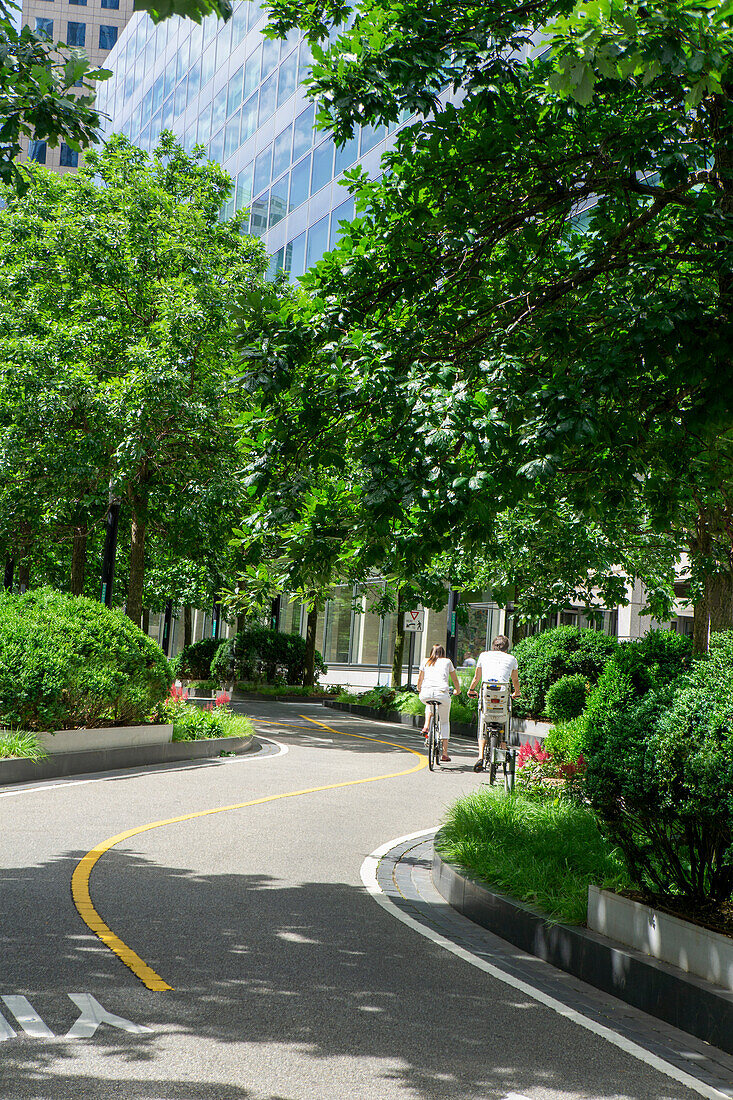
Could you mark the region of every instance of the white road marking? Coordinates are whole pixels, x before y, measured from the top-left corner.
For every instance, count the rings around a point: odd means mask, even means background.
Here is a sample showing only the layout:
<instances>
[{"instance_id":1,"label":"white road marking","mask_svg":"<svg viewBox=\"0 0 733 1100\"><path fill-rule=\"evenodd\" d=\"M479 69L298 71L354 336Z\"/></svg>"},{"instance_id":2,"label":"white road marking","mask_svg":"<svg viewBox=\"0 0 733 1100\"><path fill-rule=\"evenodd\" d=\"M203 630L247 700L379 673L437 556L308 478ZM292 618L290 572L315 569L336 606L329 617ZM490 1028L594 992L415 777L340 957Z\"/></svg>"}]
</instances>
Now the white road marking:
<instances>
[{"instance_id":1,"label":"white road marking","mask_svg":"<svg viewBox=\"0 0 733 1100\"><path fill-rule=\"evenodd\" d=\"M403 923L434 943L443 947L466 962L539 1002L560 1015L608 1041L636 1059L654 1068L708 1100L730 1100L731 1093L721 1091L700 1081L660 1057L544 993L469 952L432 929L421 924L398 908L382 890L377 879L377 870L382 857L398 845L426 836L437 831L437 826L393 839L379 847L365 859L361 867L361 878L366 889L384 909ZM505 1100L520 1100L515 1093Z\"/></svg>"},{"instance_id":2,"label":"white road marking","mask_svg":"<svg viewBox=\"0 0 733 1100\"><path fill-rule=\"evenodd\" d=\"M12 1028L5 1018L0 1013L0 1042L6 1041L15 1038L17 1035L16 1031Z\"/></svg>"},{"instance_id":3,"label":"white road marking","mask_svg":"<svg viewBox=\"0 0 733 1100\"><path fill-rule=\"evenodd\" d=\"M69 998L81 1009L81 1015L66 1035L65 1039L87 1038L93 1036L100 1024L105 1023L122 1030L136 1034L151 1033L151 1029L142 1025L137 1024L111 1013L104 1009L92 995L87 993L68 994Z\"/></svg>"},{"instance_id":4,"label":"white road marking","mask_svg":"<svg viewBox=\"0 0 733 1100\"><path fill-rule=\"evenodd\" d=\"M49 1038L54 1038L54 1034L46 1025L25 996L15 995L1 997L8 1008L13 1014L25 1033L34 1037Z\"/></svg>"},{"instance_id":5,"label":"white road marking","mask_svg":"<svg viewBox=\"0 0 733 1100\"><path fill-rule=\"evenodd\" d=\"M162 770L169 771L191 770L200 761L194 760L184 762L180 761L172 762L168 765L160 764L138 769L123 769L86 779L73 776L65 777L63 781L50 783L40 783L36 785L23 785L13 789L0 790L0 798L12 797L24 794L42 792L67 787L71 785L78 786L113 781L121 777L131 778L153 774ZM217 758L217 762L228 766L236 764L253 763L265 759L270 760L288 753L289 747L273 739L257 734L260 739L278 747L278 752L262 757L257 754L243 754L231 757ZM180 767L183 762L187 767Z\"/></svg>"}]
</instances>

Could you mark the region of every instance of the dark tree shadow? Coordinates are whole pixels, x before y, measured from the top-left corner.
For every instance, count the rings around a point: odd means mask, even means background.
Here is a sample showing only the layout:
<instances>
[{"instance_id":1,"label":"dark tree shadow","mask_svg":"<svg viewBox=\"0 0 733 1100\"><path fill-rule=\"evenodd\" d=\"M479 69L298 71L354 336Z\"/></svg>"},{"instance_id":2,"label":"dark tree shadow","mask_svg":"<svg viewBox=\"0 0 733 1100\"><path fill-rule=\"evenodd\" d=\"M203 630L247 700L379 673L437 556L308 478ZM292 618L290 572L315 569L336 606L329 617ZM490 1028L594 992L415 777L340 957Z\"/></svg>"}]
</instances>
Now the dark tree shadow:
<instances>
[{"instance_id":1,"label":"dark tree shadow","mask_svg":"<svg viewBox=\"0 0 733 1100\"><path fill-rule=\"evenodd\" d=\"M343 1096L344 1064L359 1078L358 1097L403 1096L412 1100L502 1100L509 1092L587 1100L678 1100L694 1095L611 1045L424 939L386 913L364 890L341 882L283 882L268 874L202 874L166 866L114 848L94 870L92 897L114 932L175 988L172 992L150 993L87 929L67 900L71 874L83 852L4 874L0 938L3 961L2 994L25 994L57 1036L63 1036L79 1014L66 993L90 991L106 1009L152 1029L150 1034L134 1035L102 1025L92 1039L77 1041L20 1038L1 1045L2 1100L109 1100L148 1100L297 1100L306 1093L281 1093L281 1082L267 1079L272 1059L298 1059L323 1081L315 1100ZM213 1082L206 1071L187 1081L172 1072L165 1046L172 1036L184 1046L194 1067L202 1051L227 1068L234 1086ZM75 1067L83 1042L103 1052L111 1074L93 1077Z\"/></svg>"}]
</instances>

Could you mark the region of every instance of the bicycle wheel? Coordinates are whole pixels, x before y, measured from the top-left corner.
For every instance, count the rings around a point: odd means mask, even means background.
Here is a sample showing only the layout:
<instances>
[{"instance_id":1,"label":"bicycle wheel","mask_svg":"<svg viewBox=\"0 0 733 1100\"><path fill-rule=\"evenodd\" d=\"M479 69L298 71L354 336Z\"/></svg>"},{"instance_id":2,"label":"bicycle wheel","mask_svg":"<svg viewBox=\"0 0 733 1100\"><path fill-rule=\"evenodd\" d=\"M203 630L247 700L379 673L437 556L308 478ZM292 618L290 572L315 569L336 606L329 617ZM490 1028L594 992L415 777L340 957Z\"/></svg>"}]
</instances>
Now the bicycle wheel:
<instances>
[{"instance_id":1,"label":"bicycle wheel","mask_svg":"<svg viewBox=\"0 0 733 1100\"><path fill-rule=\"evenodd\" d=\"M497 770L496 755L496 751L498 744L498 738L495 731L491 731L484 743L484 770L489 773L489 785L495 784Z\"/></svg>"},{"instance_id":2,"label":"bicycle wheel","mask_svg":"<svg viewBox=\"0 0 733 1100\"><path fill-rule=\"evenodd\" d=\"M434 742L435 763L439 765L442 752L442 741L440 735L440 727L437 718L434 722L435 735Z\"/></svg>"},{"instance_id":3,"label":"bicycle wheel","mask_svg":"<svg viewBox=\"0 0 733 1100\"><path fill-rule=\"evenodd\" d=\"M428 739L428 764L430 771L434 770L437 757L436 756L436 731L434 718L431 716L429 724Z\"/></svg>"}]
</instances>

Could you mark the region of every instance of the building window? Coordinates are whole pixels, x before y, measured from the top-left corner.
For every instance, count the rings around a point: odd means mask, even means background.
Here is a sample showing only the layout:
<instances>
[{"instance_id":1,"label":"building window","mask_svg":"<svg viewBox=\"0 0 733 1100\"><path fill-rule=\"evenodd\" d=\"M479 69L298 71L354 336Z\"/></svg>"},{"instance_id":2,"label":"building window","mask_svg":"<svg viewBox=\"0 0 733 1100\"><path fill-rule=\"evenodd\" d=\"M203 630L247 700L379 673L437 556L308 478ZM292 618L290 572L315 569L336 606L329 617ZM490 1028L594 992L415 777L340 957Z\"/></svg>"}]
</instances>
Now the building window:
<instances>
[{"instance_id":1,"label":"building window","mask_svg":"<svg viewBox=\"0 0 733 1100\"><path fill-rule=\"evenodd\" d=\"M292 169L289 205L291 211L301 204L308 198L309 190L311 156L309 155L302 160Z\"/></svg>"},{"instance_id":2,"label":"building window","mask_svg":"<svg viewBox=\"0 0 733 1100\"><path fill-rule=\"evenodd\" d=\"M331 139L327 140L317 147L313 155L313 167L311 185L311 196L332 181L334 154L334 146Z\"/></svg>"},{"instance_id":3,"label":"building window","mask_svg":"<svg viewBox=\"0 0 733 1100\"><path fill-rule=\"evenodd\" d=\"M104 9L108 9L119 10L119 0L101 0L101 7Z\"/></svg>"},{"instance_id":4,"label":"building window","mask_svg":"<svg viewBox=\"0 0 733 1100\"><path fill-rule=\"evenodd\" d=\"M37 35L50 41L53 39L53 28L54 24L52 19L41 17L35 17L35 31Z\"/></svg>"},{"instance_id":5,"label":"building window","mask_svg":"<svg viewBox=\"0 0 733 1100\"><path fill-rule=\"evenodd\" d=\"M47 145L46 141L34 140L29 141L29 159L40 164L46 164L47 149Z\"/></svg>"},{"instance_id":6,"label":"building window","mask_svg":"<svg viewBox=\"0 0 733 1100\"><path fill-rule=\"evenodd\" d=\"M306 258L306 269L310 269L314 264L321 260L328 247L329 227L329 219L328 215L309 228Z\"/></svg>"},{"instance_id":7,"label":"building window","mask_svg":"<svg viewBox=\"0 0 733 1100\"><path fill-rule=\"evenodd\" d=\"M85 42L86 24L77 22L67 22L67 34L66 41L68 46L85 47Z\"/></svg>"},{"instance_id":8,"label":"building window","mask_svg":"<svg viewBox=\"0 0 733 1100\"><path fill-rule=\"evenodd\" d=\"M253 190L256 195L258 193L268 186L271 180L272 146L270 146L259 154L255 161Z\"/></svg>"},{"instance_id":9,"label":"building window","mask_svg":"<svg viewBox=\"0 0 733 1100\"><path fill-rule=\"evenodd\" d=\"M70 148L66 143L62 143L60 149L60 164L63 166L76 168L78 165L78 160L79 156L78 152Z\"/></svg>"},{"instance_id":10,"label":"building window","mask_svg":"<svg viewBox=\"0 0 733 1100\"><path fill-rule=\"evenodd\" d=\"M99 30L99 49L110 50L115 45L118 35L118 27L110 25L100 25ZM160 95L162 102L162 82L161 80Z\"/></svg>"},{"instance_id":11,"label":"building window","mask_svg":"<svg viewBox=\"0 0 733 1100\"><path fill-rule=\"evenodd\" d=\"M304 273L305 259L305 252L306 234L303 232L286 246L284 265L284 269L287 273L291 282Z\"/></svg>"},{"instance_id":12,"label":"building window","mask_svg":"<svg viewBox=\"0 0 733 1100\"><path fill-rule=\"evenodd\" d=\"M87 0L68 0L70 5L83 6L87 6Z\"/></svg>"}]
</instances>

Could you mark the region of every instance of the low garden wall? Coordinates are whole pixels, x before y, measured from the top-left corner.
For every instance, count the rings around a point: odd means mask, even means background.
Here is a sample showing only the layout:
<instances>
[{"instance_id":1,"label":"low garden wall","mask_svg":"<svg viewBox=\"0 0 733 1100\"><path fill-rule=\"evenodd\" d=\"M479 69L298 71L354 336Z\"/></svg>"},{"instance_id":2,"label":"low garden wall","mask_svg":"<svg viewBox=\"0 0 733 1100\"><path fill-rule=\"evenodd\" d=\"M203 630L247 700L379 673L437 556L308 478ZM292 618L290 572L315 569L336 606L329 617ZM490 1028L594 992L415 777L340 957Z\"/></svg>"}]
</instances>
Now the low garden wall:
<instances>
[{"instance_id":1,"label":"low garden wall","mask_svg":"<svg viewBox=\"0 0 733 1100\"><path fill-rule=\"evenodd\" d=\"M42 781L48 779L110 771L147 765L206 758L217 758L223 753L243 754L259 747L255 737L223 737L190 741L164 742L91 749L83 751L56 752L41 760L22 758L0 759L0 785Z\"/></svg>"}]
</instances>

